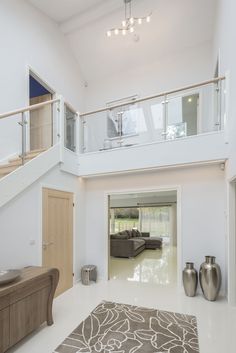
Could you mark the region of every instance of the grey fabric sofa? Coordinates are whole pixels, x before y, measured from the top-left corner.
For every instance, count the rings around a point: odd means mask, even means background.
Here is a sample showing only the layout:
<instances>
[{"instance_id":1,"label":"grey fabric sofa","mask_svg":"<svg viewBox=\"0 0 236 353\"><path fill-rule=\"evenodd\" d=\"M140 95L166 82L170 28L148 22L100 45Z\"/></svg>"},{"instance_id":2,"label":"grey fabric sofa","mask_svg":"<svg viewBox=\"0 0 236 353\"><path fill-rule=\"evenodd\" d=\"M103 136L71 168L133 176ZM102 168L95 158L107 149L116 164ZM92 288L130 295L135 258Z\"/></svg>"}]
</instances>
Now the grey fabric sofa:
<instances>
[{"instance_id":1,"label":"grey fabric sofa","mask_svg":"<svg viewBox=\"0 0 236 353\"><path fill-rule=\"evenodd\" d=\"M158 237L150 237L150 233L144 232L146 233L142 232L142 233L135 229L131 230L127 230L114 234L110 234L110 255L116 257L123 257L127 258L136 256L140 253L145 249L153 249L162 248L162 238Z\"/></svg>"}]
</instances>

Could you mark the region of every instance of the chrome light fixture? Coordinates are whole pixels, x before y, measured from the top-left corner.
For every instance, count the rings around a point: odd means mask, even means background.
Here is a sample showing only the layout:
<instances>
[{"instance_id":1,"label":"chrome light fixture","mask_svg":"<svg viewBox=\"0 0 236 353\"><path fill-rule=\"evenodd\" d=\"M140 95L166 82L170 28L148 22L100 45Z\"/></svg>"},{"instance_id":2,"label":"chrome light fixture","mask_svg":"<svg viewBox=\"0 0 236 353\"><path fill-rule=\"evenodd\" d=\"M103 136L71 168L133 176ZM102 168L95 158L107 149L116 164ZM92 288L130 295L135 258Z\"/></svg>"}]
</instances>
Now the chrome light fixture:
<instances>
[{"instance_id":1,"label":"chrome light fixture","mask_svg":"<svg viewBox=\"0 0 236 353\"><path fill-rule=\"evenodd\" d=\"M122 26L121 27L113 28L107 31L107 37L111 37L113 35L117 36L117 35L121 34L125 36L128 33L132 33L135 31L135 27L136 25L140 25L146 22L146 23L150 23L151 19L151 13L148 15L144 17L134 17L132 14L132 0L124 0L125 6L125 19L121 22Z\"/></svg>"}]
</instances>

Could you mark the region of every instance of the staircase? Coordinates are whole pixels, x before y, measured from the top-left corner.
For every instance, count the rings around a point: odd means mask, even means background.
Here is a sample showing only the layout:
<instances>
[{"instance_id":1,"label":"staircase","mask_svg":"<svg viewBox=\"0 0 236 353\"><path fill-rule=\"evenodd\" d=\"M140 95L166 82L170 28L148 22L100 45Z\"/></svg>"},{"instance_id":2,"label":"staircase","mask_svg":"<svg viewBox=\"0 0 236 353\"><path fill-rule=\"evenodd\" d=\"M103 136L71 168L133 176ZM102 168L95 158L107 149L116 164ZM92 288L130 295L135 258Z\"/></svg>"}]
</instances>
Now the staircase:
<instances>
[{"instance_id":1,"label":"staircase","mask_svg":"<svg viewBox=\"0 0 236 353\"><path fill-rule=\"evenodd\" d=\"M17 157L9 159L8 163L0 165L0 178L4 177L18 168L22 166L22 160L20 157ZM25 159L25 163L29 162L31 160L36 157L41 153L45 151L47 149L37 149L39 150L34 150L27 153L26 154Z\"/></svg>"}]
</instances>

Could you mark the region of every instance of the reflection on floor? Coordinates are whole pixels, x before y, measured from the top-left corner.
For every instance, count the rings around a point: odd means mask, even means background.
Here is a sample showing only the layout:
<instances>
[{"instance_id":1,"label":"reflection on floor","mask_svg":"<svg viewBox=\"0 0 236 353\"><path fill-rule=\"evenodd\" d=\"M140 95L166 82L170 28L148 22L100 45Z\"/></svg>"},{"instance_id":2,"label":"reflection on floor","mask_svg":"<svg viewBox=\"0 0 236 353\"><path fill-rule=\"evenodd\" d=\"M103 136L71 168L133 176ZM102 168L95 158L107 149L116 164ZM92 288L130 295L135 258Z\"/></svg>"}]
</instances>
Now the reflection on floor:
<instances>
[{"instance_id":1,"label":"reflection on floor","mask_svg":"<svg viewBox=\"0 0 236 353\"><path fill-rule=\"evenodd\" d=\"M92 282L90 286L85 286L80 283L76 285L71 289L55 299L53 309L55 325L48 327L44 325L38 330L22 341L15 347L7 352L10 353L52 353L55 348L77 327L102 300L113 301L129 304L188 314L197 316L200 348L200 353L235 353L236 341L235 329L236 325L236 309L228 305L225 299L220 298L215 302L207 302L201 294L193 298L186 297L183 291L171 286L160 286L157 284L144 283L124 280L111 280L109 281L99 280L96 284Z\"/></svg>"},{"instance_id":2,"label":"reflection on floor","mask_svg":"<svg viewBox=\"0 0 236 353\"><path fill-rule=\"evenodd\" d=\"M120 258L110 257L110 279L134 281L135 282L150 283L167 286L172 286L176 285L177 270L176 261L177 261L176 257L177 251L176 247L173 247L168 245L164 245L162 250L159 249L153 250L146 249L140 254L134 258L130 259L124 258Z\"/></svg>"}]
</instances>

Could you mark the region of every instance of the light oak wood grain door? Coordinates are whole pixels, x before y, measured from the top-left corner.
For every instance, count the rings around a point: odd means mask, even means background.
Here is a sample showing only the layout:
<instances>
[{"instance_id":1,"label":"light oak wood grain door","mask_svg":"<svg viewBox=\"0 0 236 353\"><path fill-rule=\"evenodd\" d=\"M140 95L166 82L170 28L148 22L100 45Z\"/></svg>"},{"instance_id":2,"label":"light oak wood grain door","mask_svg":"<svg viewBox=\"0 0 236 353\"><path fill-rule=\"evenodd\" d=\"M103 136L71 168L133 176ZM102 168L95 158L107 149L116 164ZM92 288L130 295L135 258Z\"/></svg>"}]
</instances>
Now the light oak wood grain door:
<instances>
[{"instance_id":1,"label":"light oak wood grain door","mask_svg":"<svg viewBox=\"0 0 236 353\"><path fill-rule=\"evenodd\" d=\"M42 245L43 257L43 266L50 267L55 267L59 269L60 273L59 283L56 292L56 296L67 290L73 286L73 194L67 192L45 188L43 190L43 241Z\"/></svg>"},{"instance_id":2,"label":"light oak wood grain door","mask_svg":"<svg viewBox=\"0 0 236 353\"><path fill-rule=\"evenodd\" d=\"M53 126L52 119L52 105L47 105L36 110L30 112L30 150L47 149L52 146L52 140ZM41 103L52 99L52 94L46 94L41 96L35 97L30 99L30 105Z\"/></svg>"}]
</instances>

